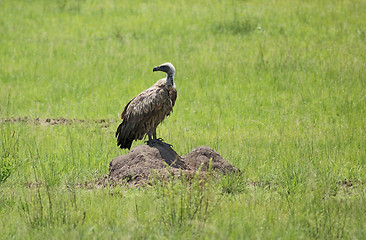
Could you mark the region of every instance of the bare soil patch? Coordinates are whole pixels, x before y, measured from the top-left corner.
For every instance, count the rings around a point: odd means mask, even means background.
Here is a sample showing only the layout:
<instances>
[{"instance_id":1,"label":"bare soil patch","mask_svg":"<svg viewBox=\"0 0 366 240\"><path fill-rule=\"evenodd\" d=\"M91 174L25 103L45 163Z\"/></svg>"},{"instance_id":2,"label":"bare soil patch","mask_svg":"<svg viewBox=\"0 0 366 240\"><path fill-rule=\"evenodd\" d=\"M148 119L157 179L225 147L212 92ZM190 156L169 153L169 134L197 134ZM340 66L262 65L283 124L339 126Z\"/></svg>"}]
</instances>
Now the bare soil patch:
<instances>
[{"instance_id":1,"label":"bare soil patch","mask_svg":"<svg viewBox=\"0 0 366 240\"><path fill-rule=\"evenodd\" d=\"M47 118L43 119L37 118L21 117L18 117L14 118L4 118L0 119L0 124L5 123L24 123L38 125L63 125L80 124L84 124L82 123L88 124L92 123L96 124L100 124L104 127L108 127L112 124L114 124L118 122L119 121L108 119L102 119L90 120L78 119L56 118Z\"/></svg>"}]
</instances>

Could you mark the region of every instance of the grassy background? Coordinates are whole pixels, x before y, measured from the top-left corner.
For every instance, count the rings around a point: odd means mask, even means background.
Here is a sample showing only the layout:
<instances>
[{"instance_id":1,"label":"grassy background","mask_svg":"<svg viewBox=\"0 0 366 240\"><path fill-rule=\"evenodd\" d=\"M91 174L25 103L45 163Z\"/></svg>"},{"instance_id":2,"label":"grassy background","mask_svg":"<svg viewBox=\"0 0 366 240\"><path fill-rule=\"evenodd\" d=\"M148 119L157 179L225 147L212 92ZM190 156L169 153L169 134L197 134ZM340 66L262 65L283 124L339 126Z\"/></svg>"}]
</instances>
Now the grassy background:
<instances>
[{"instance_id":1,"label":"grassy background","mask_svg":"<svg viewBox=\"0 0 366 240\"><path fill-rule=\"evenodd\" d=\"M362 239L366 234L366 170L366 136L365 132L366 100L366 2L361 1L210 1L204 0L172 2L166 1L66 1L4 1L0 2L0 118L69 118L92 120L70 125L35 125L30 122L1 123L0 238L77 238L226 239L281 238ZM188 186L183 180L166 185L162 183L147 189L104 188L100 189L75 188L78 184L106 175L111 158L127 152L117 148L114 137L120 113L131 98L157 81L164 74L151 72L153 67L167 61L175 64L178 97L174 112L158 129L158 136L173 144L176 151L183 156L199 145L209 145L243 172L242 176L228 176L212 179L203 186ZM113 123L105 127L92 121L104 118ZM200 209L194 215L191 209Z\"/></svg>"}]
</instances>

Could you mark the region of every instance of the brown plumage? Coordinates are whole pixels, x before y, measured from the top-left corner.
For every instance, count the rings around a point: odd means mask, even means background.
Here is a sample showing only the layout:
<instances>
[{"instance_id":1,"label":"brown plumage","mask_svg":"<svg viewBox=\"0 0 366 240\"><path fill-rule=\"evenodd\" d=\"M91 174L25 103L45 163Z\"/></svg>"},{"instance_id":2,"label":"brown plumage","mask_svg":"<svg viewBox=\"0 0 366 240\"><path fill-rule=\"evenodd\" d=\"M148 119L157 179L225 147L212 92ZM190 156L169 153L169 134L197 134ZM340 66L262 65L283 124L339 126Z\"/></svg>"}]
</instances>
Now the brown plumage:
<instances>
[{"instance_id":1,"label":"brown plumage","mask_svg":"<svg viewBox=\"0 0 366 240\"><path fill-rule=\"evenodd\" d=\"M118 127L116 132L117 144L121 149L128 148L129 150L134 140L142 140L147 134L148 138L148 143L151 143L155 141L159 141L156 137L156 127L163 121L165 117L170 115L177 97L177 93L174 82L175 67L170 63L165 63L154 68L153 71L162 71L168 74L166 78L159 80L150 88L142 92L131 100L125 107L121 115L122 122Z\"/></svg>"}]
</instances>

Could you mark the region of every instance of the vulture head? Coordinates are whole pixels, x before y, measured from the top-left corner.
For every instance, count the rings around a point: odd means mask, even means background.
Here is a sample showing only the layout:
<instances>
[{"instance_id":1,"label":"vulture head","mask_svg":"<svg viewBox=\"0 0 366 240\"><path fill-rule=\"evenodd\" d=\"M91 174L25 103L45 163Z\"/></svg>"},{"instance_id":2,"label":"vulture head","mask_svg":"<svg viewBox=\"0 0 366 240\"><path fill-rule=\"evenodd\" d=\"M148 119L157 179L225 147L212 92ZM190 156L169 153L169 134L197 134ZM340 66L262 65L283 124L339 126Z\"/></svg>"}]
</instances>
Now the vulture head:
<instances>
[{"instance_id":1,"label":"vulture head","mask_svg":"<svg viewBox=\"0 0 366 240\"><path fill-rule=\"evenodd\" d=\"M171 63L167 62L169 63L165 63L160 65L153 68L153 72L157 71L161 71L167 73L168 76L174 76L175 72L175 68L174 67Z\"/></svg>"}]
</instances>

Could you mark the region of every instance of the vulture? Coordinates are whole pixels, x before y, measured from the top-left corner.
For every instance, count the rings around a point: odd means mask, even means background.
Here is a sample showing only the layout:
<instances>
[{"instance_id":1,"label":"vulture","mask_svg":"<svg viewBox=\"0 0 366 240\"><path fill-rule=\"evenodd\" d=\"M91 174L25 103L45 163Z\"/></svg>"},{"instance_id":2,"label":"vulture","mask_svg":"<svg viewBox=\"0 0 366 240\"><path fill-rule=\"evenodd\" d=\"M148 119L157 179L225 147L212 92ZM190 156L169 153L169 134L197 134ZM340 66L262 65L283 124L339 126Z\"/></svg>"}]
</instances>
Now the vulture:
<instances>
[{"instance_id":1,"label":"vulture","mask_svg":"<svg viewBox=\"0 0 366 240\"><path fill-rule=\"evenodd\" d=\"M157 81L153 86L142 92L132 99L125 107L121 115L122 122L118 127L116 132L117 144L121 149L130 149L133 141L136 140L142 140L147 134L148 138L147 144L158 141L162 141L162 139L156 137L156 127L163 121L165 117L169 116L173 109L177 96L176 88L174 83L175 67L170 63L165 63L153 68L153 72L158 71L166 72L166 77Z\"/></svg>"}]
</instances>

